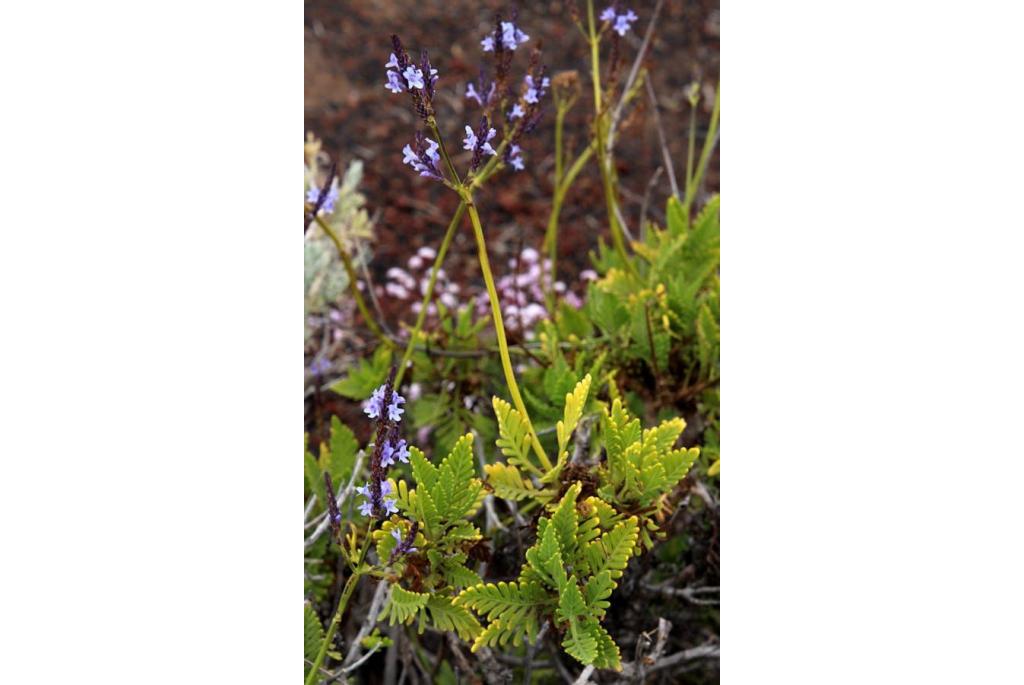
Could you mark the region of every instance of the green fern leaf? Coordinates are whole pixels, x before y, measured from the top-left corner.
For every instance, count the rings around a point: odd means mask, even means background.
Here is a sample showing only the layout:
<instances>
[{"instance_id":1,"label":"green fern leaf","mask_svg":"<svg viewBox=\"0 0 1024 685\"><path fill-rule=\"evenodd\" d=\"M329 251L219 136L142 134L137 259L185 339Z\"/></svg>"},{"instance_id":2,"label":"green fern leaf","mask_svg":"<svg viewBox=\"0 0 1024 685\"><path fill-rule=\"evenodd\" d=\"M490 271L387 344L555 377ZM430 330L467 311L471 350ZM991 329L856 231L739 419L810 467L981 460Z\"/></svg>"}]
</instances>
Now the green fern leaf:
<instances>
[{"instance_id":1,"label":"green fern leaf","mask_svg":"<svg viewBox=\"0 0 1024 685\"><path fill-rule=\"evenodd\" d=\"M639 523L637 517L633 516L618 524L611 530L603 534L600 539L588 544L585 552L589 568L594 576L600 575L603 571L608 571L611 579L617 579L621 577L633 552L639 533Z\"/></svg>"},{"instance_id":2,"label":"green fern leaf","mask_svg":"<svg viewBox=\"0 0 1024 685\"><path fill-rule=\"evenodd\" d=\"M599 623L594 623L590 630L592 636L596 639L598 653L593 663L596 668L605 669L610 669L618 671L622 669L619 648L606 630Z\"/></svg>"},{"instance_id":3,"label":"green fern leaf","mask_svg":"<svg viewBox=\"0 0 1024 685\"><path fill-rule=\"evenodd\" d=\"M514 464L539 474L539 470L529 459L529 453L530 437L527 423L518 411L514 409L511 405L498 397L493 397L492 404L497 418L499 434L496 444L501 450L510 464Z\"/></svg>"},{"instance_id":4,"label":"green fern leaf","mask_svg":"<svg viewBox=\"0 0 1024 685\"><path fill-rule=\"evenodd\" d=\"M541 519L538 525L538 533L542 538L525 553L531 569L537 573L544 582L557 591L561 592L567 581L556 530L553 525L547 525L548 519ZM540 528L541 523L545 524L542 532Z\"/></svg>"},{"instance_id":5,"label":"green fern leaf","mask_svg":"<svg viewBox=\"0 0 1024 685\"><path fill-rule=\"evenodd\" d=\"M592 665L598 656L598 637L592 626L599 625L595 622L580 623L573 620L562 644L563 649L581 663L585 665Z\"/></svg>"},{"instance_id":6,"label":"green fern leaf","mask_svg":"<svg viewBox=\"0 0 1024 685\"><path fill-rule=\"evenodd\" d=\"M564 417L556 425L556 430L558 442L558 448L560 453L566 449L570 436L575 429L582 415L591 383L591 377L588 373L575 387L573 391L565 395Z\"/></svg>"},{"instance_id":7,"label":"green fern leaf","mask_svg":"<svg viewBox=\"0 0 1024 685\"><path fill-rule=\"evenodd\" d=\"M554 528L559 544L562 560L573 559L576 555L578 523L578 515L576 509L576 501L581 489L581 484L576 482L566 491L551 517L550 525Z\"/></svg>"},{"instance_id":8,"label":"green fern leaf","mask_svg":"<svg viewBox=\"0 0 1024 685\"><path fill-rule=\"evenodd\" d=\"M388 604L381 613L381 619L387 619L390 625L395 625L401 623L410 624L419 610L425 606L431 595L424 593L419 593L406 590L397 585L392 585L391 594Z\"/></svg>"},{"instance_id":9,"label":"green fern leaf","mask_svg":"<svg viewBox=\"0 0 1024 685\"><path fill-rule=\"evenodd\" d=\"M700 447L694 447L687 449L681 449L669 452L664 457L663 463L665 470L666 478L669 484L669 488L673 487L686 476L700 455Z\"/></svg>"},{"instance_id":10,"label":"green fern leaf","mask_svg":"<svg viewBox=\"0 0 1024 685\"><path fill-rule=\"evenodd\" d=\"M466 607L459 605L454 605L452 598L435 595L431 595L425 606L425 610L429 613L431 625L438 630L456 632L460 638L467 641L475 639L482 632L483 628L472 613ZM419 633L423 633L421 621ZM423 611L421 609L421 619Z\"/></svg>"},{"instance_id":11,"label":"green fern leaf","mask_svg":"<svg viewBox=\"0 0 1024 685\"><path fill-rule=\"evenodd\" d=\"M304 651L305 659L309 661L314 661L322 645L324 637L324 630L316 613L310 604L306 603L304 606ZM306 671L308 673L309 666L307 664Z\"/></svg>"},{"instance_id":12,"label":"green fern leaf","mask_svg":"<svg viewBox=\"0 0 1024 685\"><path fill-rule=\"evenodd\" d=\"M588 579L583 592L585 604L595 618L601 618L611 604L607 601L617 584L612 580L610 570L604 570L598 574Z\"/></svg>"},{"instance_id":13,"label":"green fern leaf","mask_svg":"<svg viewBox=\"0 0 1024 685\"><path fill-rule=\"evenodd\" d=\"M515 466L510 464L495 463L484 465L484 470L487 475L487 480L497 496L505 499L518 501L529 498L537 498L542 495L542 491L538 491L529 479L523 477Z\"/></svg>"},{"instance_id":14,"label":"green fern leaf","mask_svg":"<svg viewBox=\"0 0 1024 685\"><path fill-rule=\"evenodd\" d=\"M330 444L326 459L322 445L320 467L331 474L335 487L340 489L349 480L359 446L354 434L337 416L331 416Z\"/></svg>"}]
</instances>

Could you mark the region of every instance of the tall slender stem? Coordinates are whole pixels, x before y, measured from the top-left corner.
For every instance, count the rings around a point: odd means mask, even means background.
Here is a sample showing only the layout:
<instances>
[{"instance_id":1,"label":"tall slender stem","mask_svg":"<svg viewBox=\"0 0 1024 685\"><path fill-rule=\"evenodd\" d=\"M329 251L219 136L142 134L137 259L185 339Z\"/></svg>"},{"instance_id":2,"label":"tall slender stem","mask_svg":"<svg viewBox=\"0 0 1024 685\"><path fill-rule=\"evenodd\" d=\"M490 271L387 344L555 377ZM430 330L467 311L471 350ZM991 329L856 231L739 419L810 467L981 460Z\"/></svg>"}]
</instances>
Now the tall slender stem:
<instances>
[{"instance_id":1,"label":"tall slender stem","mask_svg":"<svg viewBox=\"0 0 1024 685\"><path fill-rule=\"evenodd\" d=\"M489 262L482 226L476 208L468 191L462 189L463 198L468 208L478 250L478 255L490 302L502 366L514 405L526 423L532 446L541 463L548 472L552 469L552 465L539 441L519 391L509 353L499 300Z\"/></svg>"},{"instance_id":2,"label":"tall slender stem","mask_svg":"<svg viewBox=\"0 0 1024 685\"><path fill-rule=\"evenodd\" d=\"M561 211L565 196L574 181L592 154L594 148L593 144L583 150L574 162L560 182L556 183L552 200L552 206L545 235L544 244L551 265L547 285L547 295L549 311L553 311L554 305L554 284L557 272L557 233Z\"/></svg>"},{"instance_id":3,"label":"tall slender stem","mask_svg":"<svg viewBox=\"0 0 1024 685\"><path fill-rule=\"evenodd\" d=\"M720 85L716 92L715 101L702 151L692 180L688 180L683 206L684 214L688 222L690 209L707 168L711 153L717 141L719 116L720 112Z\"/></svg>"},{"instance_id":4,"label":"tall slender stem","mask_svg":"<svg viewBox=\"0 0 1024 685\"><path fill-rule=\"evenodd\" d=\"M621 259L626 270L635 275L635 268L627 255L623 233L616 209L617 203L606 151L607 133L607 112L605 112L600 81L600 68L599 39L596 29L593 0L587 0L588 22L588 36L591 53L591 72L595 112L595 136L597 147L597 159L602 179L602 183L613 244Z\"/></svg>"},{"instance_id":5,"label":"tall slender stem","mask_svg":"<svg viewBox=\"0 0 1024 685\"><path fill-rule=\"evenodd\" d=\"M386 336L370 312L358 287L357 276L347 251L337 235L321 217L316 216L315 220L320 227L331 240L335 246L338 252L348 277L350 288L359 310L371 331L389 348L393 348L394 344Z\"/></svg>"},{"instance_id":6,"label":"tall slender stem","mask_svg":"<svg viewBox=\"0 0 1024 685\"><path fill-rule=\"evenodd\" d=\"M411 332L397 372L394 387L399 388L419 334L425 321L429 304L433 296L439 271L443 263L452 240L466 210L466 203L464 199L459 205L447 229L438 251L434 262L426 291L421 304L421 308L414 326Z\"/></svg>"}]
</instances>

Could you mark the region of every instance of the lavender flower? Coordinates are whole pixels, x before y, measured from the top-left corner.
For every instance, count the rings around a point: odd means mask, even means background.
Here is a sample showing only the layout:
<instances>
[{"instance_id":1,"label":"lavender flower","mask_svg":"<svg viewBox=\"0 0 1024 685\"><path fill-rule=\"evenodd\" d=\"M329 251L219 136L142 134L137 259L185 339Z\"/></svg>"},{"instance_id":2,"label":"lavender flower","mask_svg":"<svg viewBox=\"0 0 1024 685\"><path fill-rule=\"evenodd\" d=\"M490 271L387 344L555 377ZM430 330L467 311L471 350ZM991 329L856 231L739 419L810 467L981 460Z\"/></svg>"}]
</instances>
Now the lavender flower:
<instances>
[{"instance_id":1,"label":"lavender flower","mask_svg":"<svg viewBox=\"0 0 1024 685\"><path fill-rule=\"evenodd\" d=\"M492 128L488 129L485 140L481 143L477 135L469 125L465 125L466 135L463 141L465 150L475 151L479 147L484 152L490 155L496 154L496 152L489 142L496 136L496 130Z\"/></svg>"},{"instance_id":2,"label":"lavender flower","mask_svg":"<svg viewBox=\"0 0 1024 685\"><path fill-rule=\"evenodd\" d=\"M507 160L516 171L523 171L525 168L524 162L521 153L521 146L514 144L511 145L507 154Z\"/></svg>"},{"instance_id":3,"label":"lavender flower","mask_svg":"<svg viewBox=\"0 0 1024 685\"><path fill-rule=\"evenodd\" d=\"M408 164L422 176L438 180L442 179L439 163L440 159L438 143L417 133L416 141L417 149L407 144L403 149L403 163Z\"/></svg>"},{"instance_id":4,"label":"lavender flower","mask_svg":"<svg viewBox=\"0 0 1024 685\"><path fill-rule=\"evenodd\" d=\"M375 499L373 491L373 480L362 486L355 487L356 492L366 498L366 501L360 505L359 509L361 514L365 516L372 516L375 510L379 511L383 511L385 515L398 512L396 503L396 499L386 497L392 493L392 486L390 481L385 480L380 483L380 496L375 505Z\"/></svg>"},{"instance_id":5,"label":"lavender flower","mask_svg":"<svg viewBox=\"0 0 1024 685\"><path fill-rule=\"evenodd\" d=\"M331 367L331 362L326 358L322 357L314 360L309 367L310 373L316 376L321 376L327 373Z\"/></svg>"},{"instance_id":6,"label":"lavender flower","mask_svg":"<svg viewBox=\"0 0 1024 685\"><path fill-rule=\"evenodd\" d=\"M376 389L366 403L364 411L369 418L380 418L384 411L384 404L386 395L388 395L389 389L386 384ZM396 423L401 420L401 414L405 411L399 406L405 403L405 398L391 389L390 394L390 402L387 408L388 418L391 421Z\"/></svg>"},{"instance_id":7,"label":"lavender flower","mask_svg":"<svg viewBox=\"0 0 1024 685\"><path fill-rule=\"evenodd\" d=\"M413 544L419 528L419 522L414 520L408 533L403 539L400 529L394 528L390 531L392 536L397 542L391 553L388 563L390 565L401 555L406 555L419 551Z\"/></svg>"},{"instance_id":8,"label":"lavender flower","mask_svg":"<svg viewBox=\"0 0 1024 685\"><path fill-rule=\"evenodd\" d=\"M482 77L477 84L471 82L467 84L466 93L465 97L476 101L481 106L486 107L491 101L495 93L496 87L494 83L490 83L488 87L484 87ZM480 92L486 89L486 96ZM477 85L480 85L480 90L477 90Z\"/></svg>"},{"instance_id":9,"label":"lavender flower","mask_svg":"<svg viewBox=\"0 0 1024 685\"><path fill-rule=\"evenodd\" d=\"M406 440L401 439L396 442L389 442L383 447L381 458L381 466L386 468L396 463L396 458L403 463L409 463L409 451Z\"/></svg>"},{"instance_id":10,"label":"lavender flower","mask_svg":"<svg viewBox=\"0 0 1024 685\"><path fill-rule=\"evenodd\" d=\"M613 28L620 36L624 36L631 28L631 24L637 21L638 17L631 9L625 14L617 16Z\"/></svg>"},{"instance_id":11,"label":"lavender flower","mask_svg":"<svg viewBox=\"0 0 1024 685\"><path fill-rule=\"evenodd\" d=\"M546 77L541 77L539 88L536 84L532 75L527 74L524 79L527 89L524 95L524 100L530 104L536 104L546 94L547 90L550 86L550 78Z\"/></svg>"},{"instance_id":12,"label":"lavender flower","mask_svg":"<svg viewBox=\"0 0 1024 685\"><path fill-rule=\"evenodd\" d=\"M638 17L630 8L623 13L620 2L615 2L614 4L606 8L600 16L600 21L614 21L613 29L619 36L623 36L631 29L631 24L638 20Z\"/></svg>"},{"instance_id":13,"label":"lavender flower","mask_svg":"<svg viewBox=\"0 0 1024 685\"><path fill-rule=\"evenodd\" d=\"M511 22L500 22L500 38L502 47L506 49L514 51L518 46L528 41L530 37L517 27ZM481 45L484 52L490 52L495 50L495 36L490 34L481 40Z\"/></svg>"},{"instance_id":14,"label":"lavender flower","mask_svg":"<svg viewBox=\"0 0 1024 685\"><path fill-rule=\"evenodd\" d=\"M508 116L510 120L523 117L525 114L525 112L518 102L516 102Z\"/></svg>"},{"instance_id":15,"label":"lavender flower","mask_svg":"<svg viewBox=\"0 0 1024 685\"><path fill-rule=\"evenodd\" d=\"M388 69L386 88L394 93L407 91L411 94L415 110L420 117L426 121L434 114L432 103L438 71L431 66L426 51L422 51L420 66L416 65L409 57L397 35L392 35L393 52L385 65Z\"/></svg>"},{"instance_id":16,"label":"lavender flower","mask_svg":"<svg viewBox=\"0 0 1024 685\"><path fill-rule=\"evenodd\" d=\"M425 84L422 70L414 65L409 65L403 72L402 74L408 83L409 87L412 88L423 89Z\"/></svg>"},{"instance_id":17,"label":"lavender flower","mask_svg":"<svg viewBox=\"0 0 1024 685\"><path fill-rule=\"evenodd\" d=\"M327 196L320 208L320 213L325 214L329 214L333 212L337 201L339 197L339 191L337 187L332 184L327 193ZM316 187L312 187L308 189L306 196L306 202L315 206L320 198L321 189Z\"/></svg>"}]
</instances>

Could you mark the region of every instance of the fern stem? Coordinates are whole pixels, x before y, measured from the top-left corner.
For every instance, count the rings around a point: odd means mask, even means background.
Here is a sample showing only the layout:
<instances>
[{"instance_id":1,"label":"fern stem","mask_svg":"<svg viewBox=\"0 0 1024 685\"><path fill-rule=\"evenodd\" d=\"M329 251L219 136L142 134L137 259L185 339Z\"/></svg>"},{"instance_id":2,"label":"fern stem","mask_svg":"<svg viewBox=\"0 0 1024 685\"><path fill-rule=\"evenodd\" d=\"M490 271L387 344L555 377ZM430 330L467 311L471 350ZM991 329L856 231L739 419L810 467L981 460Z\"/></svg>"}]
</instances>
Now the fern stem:
<instances>
[{"instance_id":1,"label":"fern stem","mask_svg":"<svg viewBox=\"0 0 1024 685\"><path fill-rule=\"evenodd\" d=\"M443 263L454 235L460 223L466 208L466 203L463 199L458 206L448 227L438 251L432 269L427 288L422 301L420 311L407 343L399 366L394 385L399 388L408 363L413 351L420 332L424 324L429 304L433 296L439 271Z\"/></svg>"},{"instance_id":2,"label":"fern stem","mask_svg":"<svg viewBox=\"0 0 1024 685\"><path fill-rule=\"evenodd\" d=\"M498 297L491 270L481 222L469 191L463 190L463 198L468 208L478 250L478 255L490 302L502 366L511 397L518 412L522 415L530 435L531 444L541 463L548 471L552 470L552 465L539 441L519 391L511 361Z\"/></svg>"},{"instance_id":3,"label":"fern stem","mask_svg":"<svg viewBox=\"0 0 1024 685\"><path fill-rule=\"evenodd\" d=\"M370 312L358 287L357 276L347 251L337 235L321 217L315 215L315 220L320 227L331 240L335 246L338 252L348 277L350 288L359 310L371 331L389 348L393 349L394 345L381 329Z\"/></svg>"}]
</instances>

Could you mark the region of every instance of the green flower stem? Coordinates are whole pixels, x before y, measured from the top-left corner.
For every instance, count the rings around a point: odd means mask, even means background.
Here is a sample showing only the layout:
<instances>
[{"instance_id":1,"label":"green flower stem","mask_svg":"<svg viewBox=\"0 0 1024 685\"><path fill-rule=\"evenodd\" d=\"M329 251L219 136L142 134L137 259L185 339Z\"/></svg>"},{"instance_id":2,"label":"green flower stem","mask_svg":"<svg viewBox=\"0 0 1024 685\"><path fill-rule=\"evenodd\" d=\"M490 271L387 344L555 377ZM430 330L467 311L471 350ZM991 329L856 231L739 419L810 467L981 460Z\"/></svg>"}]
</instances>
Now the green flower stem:
<instances>
[{"instance_id":1,"label":"green flower stem","mask_svg":"<svg viewBox=\"0 0 1024 685\"><path fill-rule=\"evenodd\" d=\"M435 120L432 115L427 121L438 143L441 154L445 162L449 172L455 183L461 185L462 182L454 165L449 155L445 144Z\"/></svg>"},{"instance_id":2,"label":"green flower stem","mask_svg":"<svg viewBox=\"0 0 1024 685\"><path fill-rule=\"evenodd\" d=\"M320 649L312 665L308 676L305 681L305 685L315 685L318 681L319 671L345 610L358 581L363 576L369 571L362 566L370 546L372 539L370 528L372 522L368 527L366 537L357 562L343 589L338 605L327 631Z\"/></svg>"},{"instance_id":3,"label":"green flower stem","mask_svg":"<svg viewBox=\"0 0 1024 685\"><path fill-rule=\"evenodd\" d=\"M700 186L707 168L711 153L717 141L718 126L720 111L720 85L717 90L708 130L697 166L692 179L687 178L687 184L683 206L683 215L689 223L690 209L695 198L697 190Z\"/></svg>"},{"instance_id":4,"label":"green flower stem","mask_svg":"<svg viewBox=\"0 0 1024 685\"><path fill-rule=\"evenodd\" d=\"M316 216L315 221L335 245L347 274L350 288L359 310L371 331L389 348L393 348L394 344L386 336L370 312L358 287L357 276L347 251L337 235L321 217Z\"/></svg>"},{"instance_id":5,"label":"green flower stem","mask_svg":"<svg viewBox=\"0 0 1024 685\"><path fill-rule=\"evenodd\" d=\"M587 0L589 41L591 52L591 69L595 114L595 139L597 146L597 159L601 175L607 210L614 248L618 252L626 270L636 276L635 268L627 255L623 233L616 209L617 203L606 151L607 137L607 114L604 110L600 79L599 39L595 22L593 0Z\"/></svg>"},{"instance_id":6,"label":"green flower stem","mask_svg":"<svg viewBox=\"0 0 1024 685\"><path fill-rule=\"evenodd\" d=\"M556 279L557 267L557 233L562 205L569 188L593 153L592 145L582 151L569 169L564 178L557 182L554 190L551 210L545 235L544 244L551 264L547 285L548 309L554 312L554 283Z\"/></svg>"},{"instance_id":7,"label":"green flower stem","mask_svg":"<svg viewBox=\"0 0 1024 685\"><path fill-rule=\"evenodd\" d=\"M483 231L478 213L468 190L463 189L462 195L468 209L477 245L480 264L489 296L501 361L511 397L516 408L525 421L533 449L546 470L550 471L553 467L538 439L520 394L512 366L499 301L490 267Z\"/></svg>"},{"instance_id":8,"label":"green flower stem","mask_svg":"<svg viewBox=\"0 0 1024 685\"><path fill-rule=\"evenodd\" d=\"M411 332L396 375L394 386L399 388L427 314L427 310L434 293L437 277L455 233L465 212L466 204L464 199L458 206L448 227L436 256L431 272L427 288L423 298L421 308L414 326Z\"/></svg>"}]
</instances>

